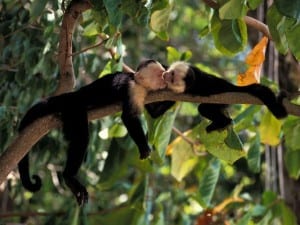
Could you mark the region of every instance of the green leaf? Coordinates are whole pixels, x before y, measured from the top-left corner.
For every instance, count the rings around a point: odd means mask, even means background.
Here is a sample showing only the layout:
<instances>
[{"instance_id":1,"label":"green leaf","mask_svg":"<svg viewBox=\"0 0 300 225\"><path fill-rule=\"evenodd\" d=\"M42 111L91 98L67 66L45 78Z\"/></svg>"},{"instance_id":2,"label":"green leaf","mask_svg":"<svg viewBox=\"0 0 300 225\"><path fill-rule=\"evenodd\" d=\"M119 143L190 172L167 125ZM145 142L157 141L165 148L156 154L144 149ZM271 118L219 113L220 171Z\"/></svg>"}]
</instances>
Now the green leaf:
<instances>
[{"instance_id":1,"label":"green leaf","mask_svg":"<svg viewBox=\"0 0 300 225\"><path fill-rule=\"evenodd\" d=\"M72 220L71 225L75 225L79 224L79 214L80 210L79 206L76 206L76 209L73 215L73 216Z\"/></svg>"},{"instance_id":2,"label":"green leaf","mask_svg":"<svg viewBox=\"0 0 300 225\"><path fill-rule=\"evenodd\" d=\"M38 17L42 15L48 1L46 0L34 0L34 1L31 6L30 10L31 20L35 20Z\"/></svg>"},{"instance_id":3,"label":"green leaf","mask_svg":"<svg viewBox=\"0 0 300 225\"><path fill-rule=\"evenodd\" d=\"M242 216L242 218L240 218L237 224L238 225L247 225L251 224L250 222L252 218L252 213L253 212L249 211L247 213Z\"/></svg>"},{"instance_id":4,"label":"green leaf","mask_svg":"<svg viewBox=\"0 0 300 225\"><path fill-rule=\"evenodd\" d=\"M223 160L230 164L234 163L234 162L242 157L245 157L246 153L241 149L235 149L231 148L225 143L225 139L226 139L228 135L227 130L221 131L216 131L209 133L205 132L205 128L208 124L208 122L204 121L194 129L198 129L198 137L200 141L200 143L203 143L207 151L218 158Z\"/></svg>"},{"instance_id":5,"label":"green leaf","mask_svg":"<svg viewBox=\"0 0 300 225\"><path fill-rule=\"evenodd\" d=\"M270 191L265 191L262 196L262 201L264 206L269 207L270 204L273 204L274 200L275 202L277 198L277 196L274 192Z\"/></svg>"},{"instance_id":6,"label":"green leaf","mask_svg":"<svg viewBox=\"0 0 300 225\"><path fill-rule=\"evenodd\" d=\"M280 219L281 223L281 224L288 225L297 225L297 219L295 215L291 209L281 200L282 201L278 201L272 208L272 212L274 217Z\"/></svg>"},{"instance_id":7,"label":"green leaf","mask_svg":"<svg viewBox=\"0 0 300 225\"><path fill-rule=\"evenodd\" d=\"M288 45L285 33L284 20L286 19L278 12L277 8L273 5L268 9L267 16L267 24L269 28L273 40L278 51L283 54L286 54L288 50Z\"/></svg>"},{"instance_id":8,"label":"green leaf","mask_svg":"<svg viewBox=\"0 0 300 225\"><path fill-rule=\"evenodd\" d=\"M169 110L157 119L152 119L147 113L148 131L149 136L148 138L150 143L154 146L154 150L159 153L158 154L160 159L164 159L166 151L167 146L168 146L171 134L174 121L176 117L177 113L176 107L173 107L173 108Z\"/></svg>"},{"instance_id":9,"label":"green leaf","mask_svg":"<svg viewBox=\"0 0 300 225\"><path fill-rule=\"evenodd\" d=\"M101 216L97 217L95 224L100 224L119 225L120 223L121 220L123 224L138 224L138 222L142 217L143 219L144 212L143 208L141 205L137 207L134 207L134 205L128 205L123 207L117 208L113 210L107 210L110 212L102 214Z\"/></svg>"},{"instance_id":10,"label":"green leaf","mask_svg":"<svg viewBox=\"0 0 300 225\"><path fill-rule=\"evenodd\" d=\"M108 152L108 156L105 162L105 165L103 170L101 173L101 179L97 187L101 190L105 190L111 188L112 184L113 186L117 180L118 180L127 173L127 167L126 160L123 158L128 157L125 152L123 148L122 150L120 147L116 142L117 141L112 141L110 148L115 150L114 151L110 151Z\"/></svg>"},{"instance_id":11,"label":"green leaf","mask_svg":"<svg viewBox=\"0 0 300 225\"><path fill-rule=\"evenodd\" d=\"M256 224L259 225L268 225L272 224L273 215L271 211L268 211L264 217Z\"/></svg>"},{"instance_id":12,"label":"green leaf","mask_svg":"<svg viewBox=\"0 0 300 225\"><path fill-rule=\"evenodd\" d=\"M300 60L300 47L299 42L300 30L300 26L299 21L293 20L295 21L290 21L291 23L291 27L290 25L286 32L287 41L288 41L289 48L293 54L296 58L298 60Z\"/></svg>"},{"instance_id":13,"label":"green leaf","mask_svg":"<svg viewBox=\"0 0 300 225\"><path fill-rule=\"evenodd\" d=\"M255 205L251 211L252 212L252 216L256 217L261 216L265 214L267 210L267 207L266 207L262 205L259 204Z\"/></svg>"},{"instance_id":14,"label":"green leaf","mask_svg":"<svg viewBox=\"0 0 300 225\"><path fill-rule=\"evenodd\" d=\"M300 119L296 117L288 117L285 122L283 126L284 135L285 139L285 146L290 150L299 150L300 142Z\"/></svg>"},{"instance_id":15,"label":"green leaf","mask_svg":"<svg viewBox=\"0 0 300 225\"><path fill-rule=\"evenodd\" d=\"M127 133L127 129L126 128L123 124L115 123L109 130L109 137L111 138L116 137L116 138L120 137L124 137Z\"/></svg>"},{"instance_id":16,"label":"green leaf","mask_svg":"<svg viewBox=\"0 0 300 225\"><path fill-rule=\"evenodd\" d=\"M284 157L285 165L289 174L289 176L295 179L299 179L300 175L300 147L297 151L289 150L289 149L285 151Z\"/></svg>"},{"instance_id":17,"label":"green leaf","mask_svg":"<svg viewBox=\"0 0 300 225\"><path fill-rule=\"evenodd\" d=\"M261 141L262 143L274 146L278 145L280 142L280 135L282 123L283 122L277 119L268 111L266 112L265 112L261 120L261 125L260 123L259 129Z\"/></svg>"},{"instance_id":18,"label":"green leaf","mask_svg":"<svg viewBox=\"0 0 300 225\"><path fill-rule=\"evenodd\" d=\"M295 214L283 201L282 203L281 209L282 215L282 220L283 224L290 225L297 225L298 223L297 224L297 219Z\"/></svg>"},{"instance_id":19,"label":"green leaf","mask_svg":"<svg viewBox=\"0 0 300 225\"><path fill-rule=\"evenodd\" d=\"M245 48L247 41L247 27L244 20L240 19L232 20L218 20L215 15L213 21L212 19L213 27L215 27L216 28L212 30L212 33L216 47L218 50L227 55L233 55L241 51Z\"/></svg>"},{"instance_id":20,"label":"green leaf","mask_svg":"<svg viewBox=\"0 0 300 225\"><path fill-rule=\"evenodd\" d=\"M168 38L166 31L167 31L170 15L172 11L172 5L168 5L168 6L160 10L157 10L153 12L150 18L150 26L153 31L158 34L160 35L158 36L164 40L166 40L166 38Z\"/></svg>"},{"instance_id":21,"label":"green leaf","mask_svg":"<svg viewBox=\"0 0 300 225\"><path fill-rule=\"evenodd\" d=\"M97 23L93 22L91 23L84 28L84 30L83 35L87 37L94 36L99 34L98 27L99 29L99 25Z\"/></svg>"},{"instance_id":22,"label":"green leaf","mask_svg":"<svg viewBox=\"0 0 300 225\"><path fill-rule=\"evenodd\" d=\"M174 178L178 181L182 181L182 179L192 171L198 161L198 159L195 154L192 148L192 146L180 137L178 137L169 145L168 149L170 152L170 148L172 150L171 169L171 173ZM190 138L192 136L187 134L185 134L186 136Z\"/></svg>"},{"instance_id":23,"label":"green leaf","mask_svg":"<svg viewBox=\"0 0 300 225\"><path fill-rule=\"evenodd\" d=\"M257 8L263 1L264 0L248 0L248 5L251 10L253 10Z\"/></svg>"},{"instance_id":24,"label":"green leaf","mask_svg":"<svg viewBox=\"0 0 300 225\"><path fill-rule=\"evenodd\" d=\"M274 0L274 2L279 12L285 16L292 18L296 20L300 20L300 1L298 0Z\"/></svg>"},{"instance_id":25,"label":"green leaf","mask_svg":"<svg viewBox=\"0 0 300 225\"><path fill-rule=\"evenodd\" d=\"M167 32L165 31L160 31L162 32L157 32L156 34L161 40L168 41L169 40L169 36Z\"/></svg>"},{"instance_id":26,"label":"green leaf","mask_svg":"<svg viewBox=\"0 0 300 225\"><path fill-rule=\"evenodd\" d=\"M92 12L87 11L83 13L83 15L87 13L91 13L92 19L92 21L96 22L99 27L99 31L103 31L104 29L108 24L108 13L103 4L103 1L95 1L98 3L96 4L95 5L93 1L94 6L91 11Z\"/></svg>"},{"instance_id":27,"label":"green leaf","mask_svg":"<svg viewBox=\"0 0 300 225\"><path fill-rule=\"evenodd\" d=\"M234 126L235 130L239 132L240 131L245 129L246 128L251 128L252 125L253 127L253 119L255 115L255 113L259 111L261 107L256 105L252 105L246 106L244 104L242 111L238 116L234 118Z\"/></svg>"},{"instance_id":28,"label":"green leaf","mask_svg":"<svg viewBox=\"0 0 300 225\"><path fill-rule=\"evenodd\" d=\"M217 159L212 159L209 164L207 168L206 168L200 181L199 190L199 191L201 198L205 203L208 207L210 205L211 201L219 176L221 165L220 161Z\"/></svg>"},{"instance_id":29,"label":"green leaf","mask_svg":"<svg viewBox=\"0 0 300 225\"><path fill-rule=\"evenodd\" d=\"M252 143L250 149L248 150L247 157L247 161L249 169L254 173L259 173L261 169L261 159L260 144L260 140L259 135L256 135L256 137Z\"/></svg>"},{"instance_id":30,"label":"green leaf","mask_svg":"<svg viewBox=\"0 0 300 225\"><path fill-rule=\"evenodd\" d=\"M120 10L122 1L120 0L103 0L103 2L107 11L110 24L117 28L117 30L120 26L122 21L123 15L122 11Z\"/></svg>"},{"instance_id":31,"label":"green leaf","mask_svg":"<svg viewBox=\"0 0 300 225\"><path fill-rule=\"evenodd\" d=\"M242 17L246 15L247 9L246 2L248 1L242 0L230 0L220 7L219 12L220 19L237 19Z\"/></svg>"},{"instance_id":32,"label":"green leaf","mask_svg":"<svg viewBox=\"0 0 300 225\"><path fill-rule=\"evenodd\" d=\"M186 61L192 57L192 52L190 51L189 50L182 53L180 52L175 48L171 46L167 46L169 47L166 47L167 51L167 58L168 64L171 64L172 62L179 61Z\"/></svg>"},{"instance_id":33,"label":"green leaf","mask_svg":"<svg viewBox=\"0 0 300 225\"><path fill-rule=\"evenodd\" d=\"M204 150L204 146L200 144L192 146L190 142L189 144L185 139L180 136L179 136L169 144L167 151L169 154L170 152L172 157L171 162L171 174L179 181L180 181L193 170L198 161L198 157L196 155L194 151L199 152ZM196 137L198 136L198 131L197 129L193 129L186 132L184 134L185 137L193 141L196 141Z\"/></svg>"},{"instance_id":34,"label":"green leaf","mask_svg":"<svg viewBox=\"0 0 300 225\"><path fill-rule=\"evenodd\" d=\"M243 145L240 139L233 129L231 125L227 130L228 132L228 134L224 141L227 145L229 147L233 149L239 150L243 149Z\"/></svg>"}]
</instances>

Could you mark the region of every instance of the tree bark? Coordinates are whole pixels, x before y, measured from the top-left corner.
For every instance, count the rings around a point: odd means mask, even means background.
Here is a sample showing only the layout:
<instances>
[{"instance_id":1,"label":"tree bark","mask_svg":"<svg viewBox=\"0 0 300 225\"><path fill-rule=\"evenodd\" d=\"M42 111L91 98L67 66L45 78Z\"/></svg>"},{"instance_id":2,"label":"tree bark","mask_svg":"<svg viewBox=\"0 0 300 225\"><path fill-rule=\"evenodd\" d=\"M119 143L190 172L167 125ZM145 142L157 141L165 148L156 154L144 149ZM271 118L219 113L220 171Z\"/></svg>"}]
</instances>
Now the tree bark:
<instances>
[{"instance_id":1,"label":"tree bark","mask_svg":"<svg viewBox=\"0 0 300 225\"><path fill-rule=\"evenodd\" d=\"M78 19L84 11L91 8L90 2L86 0L80 1L72 1L64 14L60 31L58 60L60 72L60 76L57 89L54 95L59 95L59 94L73 90L75 83L75 77L72 60L72 39L75 28L77 24Z\"/></svg>"}]
</instances>

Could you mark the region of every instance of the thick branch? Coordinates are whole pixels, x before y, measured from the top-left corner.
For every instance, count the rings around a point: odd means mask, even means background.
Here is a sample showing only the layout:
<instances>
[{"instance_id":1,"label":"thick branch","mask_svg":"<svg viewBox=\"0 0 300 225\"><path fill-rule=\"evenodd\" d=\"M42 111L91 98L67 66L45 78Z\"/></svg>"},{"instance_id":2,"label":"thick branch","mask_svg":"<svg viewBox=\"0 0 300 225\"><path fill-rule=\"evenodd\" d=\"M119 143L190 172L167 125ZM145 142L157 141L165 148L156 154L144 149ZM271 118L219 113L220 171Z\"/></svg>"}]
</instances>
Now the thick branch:
<instances>
[{"instance_id":1,"label":"thick branch","mask_svg":"<svg viewBox=\"0 0 300 225\"><path fill-rule=\"evenodd\" d=\"M60 121L52 116L47 116L37 120L20 133L6 150L0 157L0 163L1 167L0 176L0 184L5 181L8 174L15 168L17 164L32 147L45 135L52 129L59 127L62 123ZM161 91L152 93L147 96L146 103L167 100L182 101L197 102L195 103L205 102L214 103L237 104L263 104L258 99L250 95L243 93L228 93L210 96L211 97L194 97L189 95L175 94L169 91ZM89 112L89 120L99 119L100 118L117 112L121 110L120 104L115 104L100 109L94 110ZM286 100L285 99L284 104L289 114L300 116L300 106L295 105Z\"/></svg>"},{"instance_id":2,"label":"thick branch","mask_svg":"<svg viewBox=\"0 0 300 225\"><path fill-rule=\"evenodd\" d=\"M60 31L59 50L58 60L60 71L60 77L57 90L56 89L55 95L70 91L74 88L75 84L75 78L72 60L72 39L73 33L77 23L78 19L85 10L91 8L89 1L83 1L73 1L72 2L64 14Z\"/></svg>"}]
</instances>

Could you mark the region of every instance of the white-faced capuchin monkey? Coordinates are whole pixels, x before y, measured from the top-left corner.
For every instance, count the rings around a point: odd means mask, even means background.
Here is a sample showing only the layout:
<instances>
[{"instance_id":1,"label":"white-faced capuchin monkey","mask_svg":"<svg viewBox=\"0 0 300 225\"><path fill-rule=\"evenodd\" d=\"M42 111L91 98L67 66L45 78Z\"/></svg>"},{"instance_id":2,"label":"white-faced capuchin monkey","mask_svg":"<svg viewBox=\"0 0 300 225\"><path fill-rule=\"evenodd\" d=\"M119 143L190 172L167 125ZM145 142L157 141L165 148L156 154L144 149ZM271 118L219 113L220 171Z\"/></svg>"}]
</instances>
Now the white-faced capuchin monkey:
<instances>
[{"instance_id":1,"label":"white-faced capuchin monkey","mask_svg":"<svg viewBox=\"0 0 300 225\"><path fill-rule=\"evenodd\" d=\"M261 100L273 114L276 118L283 118L287 116L287 112L282 103L284 95L277 97L268 87L258 84L253 84L246 86L236 86L223 79L216 77L201 70L185 62L180 61L172 64L170 66L163 75L167 84L167 88L177 93L184 93L196 96L207 96L229 92L241 92L250 94ZM212 121L212 123L206 127L207 132L211 132L215 130L222 130L232 123L232 119L224 112L229 105L223 104L202 103L198 106L198 110L201 115ZM156 118L161 115L171 107L176 102L168 101L162 101L149 104L145 106L152 117Z\"/></svg>"},{"instance_id":2,"label":"white-faced capuchin monkey","mask_svg":"<svg viewBox=\"0 0 300 225\"><path fill-rule=\"evenodd\" d=\"M119 102L122 104L122 113L121 118L130 135L138 147L141 159L147 158L151 151L147 138L143 131L139 116L144 106L144 100L148 92L162 89L166 87L166 83L163 79L162 74L165 70L160 63L154 60L146 60L139 65L136 73L130 73L118 72L107 75L80 89L74 92L66 93L52 97L38 103L29 109L20 123L19 130L20 132L38 118L51 114L55 115L62 121L64 138L68 141L67 159L63 175L66 184L76 197L78 204L82 204L88 201L88 193L85 187L77 180L76 175L84 159L89 139L87 112L92 109L99 108ZM39 176L35 175L32 176L34 182L32 182L29 173L29 159L28 154L18 164L19 171L22 183L25 188L33 192L38 191L41 187L41 180Z\"/></svg>"}]
</instances>

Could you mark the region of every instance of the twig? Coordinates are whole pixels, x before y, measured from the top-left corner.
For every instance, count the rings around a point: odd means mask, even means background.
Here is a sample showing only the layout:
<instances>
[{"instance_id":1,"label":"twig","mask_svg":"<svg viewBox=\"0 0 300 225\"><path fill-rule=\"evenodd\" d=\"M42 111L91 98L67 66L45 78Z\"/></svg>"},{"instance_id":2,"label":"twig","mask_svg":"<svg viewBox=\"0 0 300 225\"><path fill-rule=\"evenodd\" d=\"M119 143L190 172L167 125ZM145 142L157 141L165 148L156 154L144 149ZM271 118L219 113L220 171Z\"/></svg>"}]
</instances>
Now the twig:
<instances>
[{"instance_id":1,"label":"twig","mask_svg":"<svg viewBox=\"0 0 300 225\"><path fill-rule=\"evenodd\" d=\"M71 57L78 55L89 50L100 46L107 40L109 39L105 39L103 40L102 40L98 43L96 44L85 48L72 54Z\"/></svg>"},{"instance_id":2,"label":"twig","mask_svg":"<svg viewBox=\"0 0 300 225\"><path fill-rule=\"evenodd\" d=\"M191 139L185 136L184 133L183 133L178 129L176 127L172 127L172 130L178 135L185 141L189 144L190 144L195 155L200 156L206 156L207 154L207 152L198 152L195 148L195 146L198 146L200 144L199 141L194 141Z\"/></svg>"},{"instance_id":3,"label":"twig","mask_svg":"<svg viewBox=\"0 0 300 225\"><path fill-rule=\"evenodd\" d=\"M172 128L173 132L180 136L180 137L193 147L196 143L192 140L184 135L180 130L173 126Z\"/></svg>"},{"instance_id":4,"label":"twig","mask_svg":"<svg viewBox=\"0 0 300 225\"><path fill-rule=\"evenodd\" d=\"M249 16L245 16L244 19L246 24L261 32L262 33L271 40L272 40L272 37L269 30L268 26L260 21Z\"/></svg>"}]
</instances>

